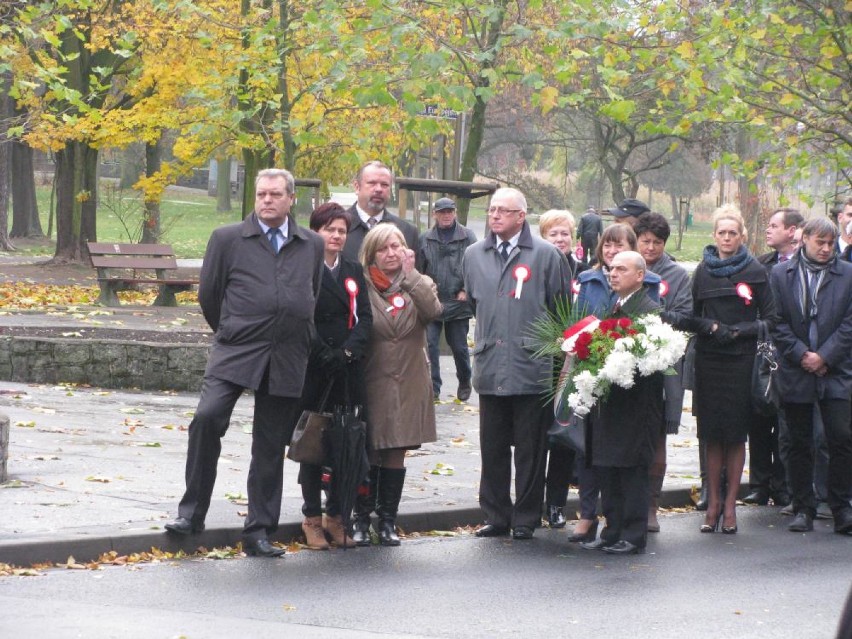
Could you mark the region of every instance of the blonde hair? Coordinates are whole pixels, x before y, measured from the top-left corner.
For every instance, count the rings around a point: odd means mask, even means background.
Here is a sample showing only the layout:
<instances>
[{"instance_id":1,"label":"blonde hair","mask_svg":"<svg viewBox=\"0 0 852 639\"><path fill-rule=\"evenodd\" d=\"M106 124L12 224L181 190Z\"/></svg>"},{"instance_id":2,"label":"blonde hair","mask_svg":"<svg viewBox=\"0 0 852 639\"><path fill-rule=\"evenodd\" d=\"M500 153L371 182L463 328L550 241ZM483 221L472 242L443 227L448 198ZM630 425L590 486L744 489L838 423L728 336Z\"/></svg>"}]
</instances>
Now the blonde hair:
<instances>
[{"instance_id":1,"label":"blonde hair","mask_svg":"<svg viewBox=\"0 0 852 639\"><path fill-rule=\"evenodd\" d=\"M538 224L540 234L543 238L553 227L558 226L565 225L569 227L572 238L575 231L575 219L572 213L567 210L563 210L551 209L540 215Z\"/></svg>"},{"instance_id":2,"label":"blonde hair","mask_svg":"<svg viewBox=\"0 0 852 639\"><path fill-rule=\"evenodd\" d=\"M739 231L743 237L743 241L747 241L747 232L744 220L740 211L734 204L724 204L715 210L712 217L713 225L713 233L715 234L720 221L725 220L730 220L735 222L738 226Z\"/></svg>"},{"instance_id":3,"label":"blonde hair","mask_svg":"<svg viewBox=\"0 0 852 639\"><path fill-rule=\"evenodd\" d=\"M366 234L359 252L359 261L365 269L374 263L376 254L392 237L396 237L404 247L408 248L404 236L398 227L391 223L381 223L376 225Z\"/></svg>"}]
</instances>

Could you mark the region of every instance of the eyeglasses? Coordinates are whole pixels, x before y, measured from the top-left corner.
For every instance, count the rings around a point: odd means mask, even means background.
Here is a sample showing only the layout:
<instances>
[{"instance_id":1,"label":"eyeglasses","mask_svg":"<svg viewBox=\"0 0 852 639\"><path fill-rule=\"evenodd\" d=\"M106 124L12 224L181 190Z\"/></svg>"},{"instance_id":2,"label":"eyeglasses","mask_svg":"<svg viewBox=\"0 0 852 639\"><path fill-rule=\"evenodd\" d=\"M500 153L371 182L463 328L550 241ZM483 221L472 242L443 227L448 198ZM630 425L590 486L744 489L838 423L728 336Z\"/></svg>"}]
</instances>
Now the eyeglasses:
<instances>
[{"instance_id":1,"label":"eyeglasses","mask_svg":"<svg viewBox=\"0 0 852 639\"><path fill-rule=\"evenodd\" d=\"M487 210L487 214L492 217L497 217L507 215L513 215L522 212L522 209L509 209L501 207L491 207Z\"/></svg>"}]
</instances>

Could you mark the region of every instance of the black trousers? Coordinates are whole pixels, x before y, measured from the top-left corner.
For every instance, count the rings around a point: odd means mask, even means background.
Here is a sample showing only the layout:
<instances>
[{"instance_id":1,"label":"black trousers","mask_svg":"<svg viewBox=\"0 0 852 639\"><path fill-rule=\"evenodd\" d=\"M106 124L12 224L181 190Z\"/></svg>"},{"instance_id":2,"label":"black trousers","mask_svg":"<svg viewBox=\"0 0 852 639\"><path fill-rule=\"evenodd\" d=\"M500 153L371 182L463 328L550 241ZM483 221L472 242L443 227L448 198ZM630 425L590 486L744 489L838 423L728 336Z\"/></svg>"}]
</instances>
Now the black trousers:
<instances>
[{"instance_id":1,"label":"black trousers","mask_svg":"<svg viewBox=\"0 0 852 639\"><path fill-rule=\"evenodd\" d=\"M600 484L602 512L606 520L606 525L601 533L601 538L609 545L621 540L627 541L643 549L647 541L647 526L649 495L648 465L625 467L595 466L595 472Z\"/></svg>"},{"instance_id":2,"label":"black trousers","mask_svg":"<svg viewBox=\"0 0 852 639\"><path fill-rule=\"evenodd\" d=\"M749 487L754 491L758 490L764 492L768 496L787 492L785 465L782 460L779 450L779 425L780 415L768 416L753 414L749 429Z\"/></svg>"},{"instance_id":3,"label":"black trousers","mask_svg":"<svg viewBox=\"0 0 852 639\"><path fill-rule=\"evenodd\" d=\"M244 541L255 541L265 538L277 529L282 499L284 454L300 412L300 399L268 395L266 380L255 394L251 455L247 485L248 511L242 534ZM221 439L227 431L234 406L244 390L241 386L213 377L205 377L197 409L190 425L185 476L186 490L179 504L178 515L197 523L202 523L207 515L216 478L218 460L221 450Z\"/></svg>"},{"instance_id":4,"label":"black trousers","mask_svg":"<svg viewBox=\"0 0 852 639\"><path fill-rule=\"evenodd\" d=\"M852 405L849 400L827 399L818 402L823 421L829 454L827 503L835 514L850 508L850 494L852 486L852 427L849 422ZM816 500L813 487L813 403L785 403L784 407L790 438L789 469L790 484L795 512L803 512L815 516Z\"/></svg>"},{"instance_id":5,"label":"black trousers","mask_svg":"<svg viewBox=\"0 0 852 639\"><path fill-rule=\"evenodd\" d=\"M575 454L573 450L557 446L549 446L547 456L547 465L545 491L545 502L547 506L566 507L569 488L574 472Z\"/></svg>"},{"instance_id":6,"label":"black trousers","mask_svg":"<svg viewBox=\"0 0 852 639\"><path fill-rule=\"evenodd\" d=\"M479 499L487 523L500 527L513 527L524 526L535 528L541 525L541 507L544 489L544 468L546 432L553 415L551 406L543 404L541 394L508 396L480 395L480 444L482 460ZM510 495L514 446L515 500L514 505Z\"/></svg>"}]
</instances>

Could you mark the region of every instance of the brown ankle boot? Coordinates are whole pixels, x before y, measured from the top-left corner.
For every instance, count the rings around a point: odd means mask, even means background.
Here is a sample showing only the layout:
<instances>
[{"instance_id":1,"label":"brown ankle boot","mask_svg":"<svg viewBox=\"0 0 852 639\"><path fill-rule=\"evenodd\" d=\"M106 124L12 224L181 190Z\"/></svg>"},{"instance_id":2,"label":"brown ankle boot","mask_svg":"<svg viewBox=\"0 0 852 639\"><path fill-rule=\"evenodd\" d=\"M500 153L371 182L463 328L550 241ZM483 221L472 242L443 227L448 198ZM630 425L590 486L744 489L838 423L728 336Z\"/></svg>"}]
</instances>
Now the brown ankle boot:
<instances>
[{"instance_id":1,"label":"brown ankle boot","mask_svg":"<svg viewBox=\"0 0 852 639\"><path fill-rule=\"evenodd\" d=\"M322 525L322 516L306 517L301 525L304 532L306 540L306 544L310 549L317 550L329 550L329 545L326 539Z\"/></svg>"},{"instance_id":2,"label":"brown ankle boot","mask_svg":"<svg viewBox=\"0 0 852 639\"><path fill-rule=\"evenodd\" d=\"M325 530L331 538L333 544L338 547L345 547L350 548L356 545L352 538L347 534L343 526L342 518L339 514L335 516L326 516L325 521Z\"/></svg>"}]
</instances>

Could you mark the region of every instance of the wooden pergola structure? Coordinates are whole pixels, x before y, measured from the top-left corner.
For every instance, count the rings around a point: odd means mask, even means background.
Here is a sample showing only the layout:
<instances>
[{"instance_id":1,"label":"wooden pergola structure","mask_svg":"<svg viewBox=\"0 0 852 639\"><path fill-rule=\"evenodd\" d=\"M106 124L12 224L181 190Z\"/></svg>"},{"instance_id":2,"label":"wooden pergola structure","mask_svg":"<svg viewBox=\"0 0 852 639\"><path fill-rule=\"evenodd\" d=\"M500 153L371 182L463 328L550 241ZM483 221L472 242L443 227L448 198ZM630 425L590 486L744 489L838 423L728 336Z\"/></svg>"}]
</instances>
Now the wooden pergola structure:
<instances>
[{"instance_id":1,"label":"wooden pergola structure","mask_svg":"<svg viewBox=\"0 0 852 639\"><path fill-rule=\"evenodd\" d=\"M491 195L501 186L496 182L470 182L404 177L397 177L395 181L399 191L399 202L398 213L401 218L408 219L407 212L408 192L414 192L437 193L442 195L449 195L470 200ZM420 214L419 209L415 207L412 220L420 231L421 227Z\"/></svg>"}]
</instances>

